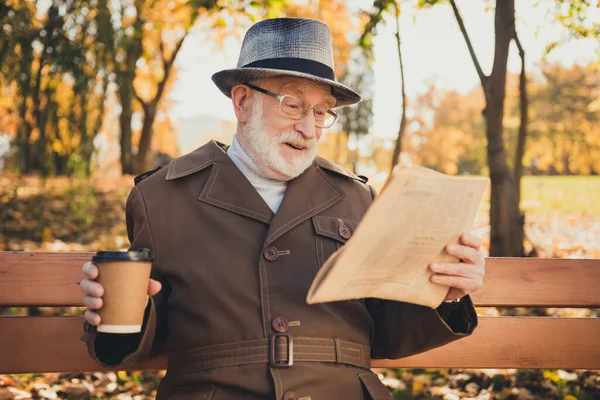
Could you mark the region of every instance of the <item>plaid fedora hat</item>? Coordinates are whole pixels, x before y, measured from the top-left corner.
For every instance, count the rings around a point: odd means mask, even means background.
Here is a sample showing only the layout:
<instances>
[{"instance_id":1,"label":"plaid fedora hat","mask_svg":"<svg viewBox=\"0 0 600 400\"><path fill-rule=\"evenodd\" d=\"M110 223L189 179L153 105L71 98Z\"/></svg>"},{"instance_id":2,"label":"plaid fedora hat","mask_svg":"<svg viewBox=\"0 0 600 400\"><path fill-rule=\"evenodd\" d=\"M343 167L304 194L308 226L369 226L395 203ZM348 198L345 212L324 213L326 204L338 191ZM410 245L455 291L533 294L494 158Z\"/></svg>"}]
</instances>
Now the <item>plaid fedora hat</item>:
<instances>
[{"instance_id":1,"label":"plaid fedora hat","mask_svg":"<svg viewBox=\"0 0 600 400\"><path fill-rule=\"evenodd\" d=\"M231 94L231 89L234 85L246 83L258 79L282 75L295 76L326 84L331 87L331 93L336 99L335 107L347 106L361 101L361 96L351 89L337 82L334 71L334 65L330 31L327 25L317 20L302 18L275 18L261 21L253 25L247 32L244 38L236 68L223 70L212 75L212 79L216 86L229 98Z\"/></svg>"}]
</instances>

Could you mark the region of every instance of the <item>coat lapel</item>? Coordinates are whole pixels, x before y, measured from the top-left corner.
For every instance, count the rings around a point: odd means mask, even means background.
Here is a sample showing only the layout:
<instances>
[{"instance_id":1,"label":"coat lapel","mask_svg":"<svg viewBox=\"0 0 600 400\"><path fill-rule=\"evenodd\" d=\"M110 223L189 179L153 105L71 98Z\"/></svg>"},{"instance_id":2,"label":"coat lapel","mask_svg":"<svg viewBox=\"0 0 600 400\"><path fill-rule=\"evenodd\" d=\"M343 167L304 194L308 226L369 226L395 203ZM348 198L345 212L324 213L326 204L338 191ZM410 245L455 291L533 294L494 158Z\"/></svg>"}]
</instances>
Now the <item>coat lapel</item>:
<instances>
[{"instance_id":1,"label":"coat lapel","mask_svg":"<svg viewBox=\"0 0 600 400\"><path fill-rule=\"evenodd\" d=\"M281 205L274 217L270 226L265 244L267 246L299 224L317 214L339 202L346 194L332 183L325 173L317 164L314 164L302 174L290 182Z\"/></svg>"},{"instance_id":2,"label":"coat lapel","mask_svg":"<svg viewBox=\"0 0 600 400\"><path fill-rule=\"evenodd\" d=\"M260 195L239 169L235 165L223 149L222 144L212 141L192 152L175 160L171 164L167 173L166 180L178 179L211 166L211 173L208 180L199 196L198 200L211 205L269 224L273 218L273 213Z\"/></svg>"}]
</instances>

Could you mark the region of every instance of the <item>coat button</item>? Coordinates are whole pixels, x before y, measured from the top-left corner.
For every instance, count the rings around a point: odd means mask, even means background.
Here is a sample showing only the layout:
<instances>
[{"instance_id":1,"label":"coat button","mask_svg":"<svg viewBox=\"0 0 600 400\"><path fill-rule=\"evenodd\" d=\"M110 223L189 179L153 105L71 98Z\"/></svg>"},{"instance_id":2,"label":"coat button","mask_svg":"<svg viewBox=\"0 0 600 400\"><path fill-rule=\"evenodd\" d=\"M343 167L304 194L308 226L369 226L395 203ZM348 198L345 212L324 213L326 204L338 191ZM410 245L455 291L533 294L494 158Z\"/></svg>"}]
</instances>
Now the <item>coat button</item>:
<instances>
[{"instance_id":1,"label":"coat button","mask_svg":"<svg viewBox=\"0 0 600 400\"><path fill-rule=\"evenodd\" d=\"M285 317L284 317L278 316L280 317L275 317L272 321L272 326L275 331L278 332L282 333L287 332L289 326L288 321Z\"/></svg>"},{"instance_id":2,"label":"coat button","mask_svg":"<svg viewBox=\"0 0 600 400\"><path fill-rule=\"evenodd\" d=\"M352 235L351 229L344 225L340 225L338 228L338 232L341 238L348 240Z\"/></svg>"},{"instance_id":3,"label":"coat button","mask_svg":"<svg viewBox=\"0 0 600 400\"><path fill-rule=\"evenodd\" d=\"M270 246L266 248L263 253L264 257L269 261L275 261L279 258L278 251L274 246Z\"/></svg>"},{"instance_id":4,"label":"coat button","mask_svg":"<svg viewBox=\"0 0 600 400\"><path fill-rule=\"evenodd\" d=\"M283 400L298 400L298 396L293 392L289 391L283 394Z\"/></svg>"}]
</instances>

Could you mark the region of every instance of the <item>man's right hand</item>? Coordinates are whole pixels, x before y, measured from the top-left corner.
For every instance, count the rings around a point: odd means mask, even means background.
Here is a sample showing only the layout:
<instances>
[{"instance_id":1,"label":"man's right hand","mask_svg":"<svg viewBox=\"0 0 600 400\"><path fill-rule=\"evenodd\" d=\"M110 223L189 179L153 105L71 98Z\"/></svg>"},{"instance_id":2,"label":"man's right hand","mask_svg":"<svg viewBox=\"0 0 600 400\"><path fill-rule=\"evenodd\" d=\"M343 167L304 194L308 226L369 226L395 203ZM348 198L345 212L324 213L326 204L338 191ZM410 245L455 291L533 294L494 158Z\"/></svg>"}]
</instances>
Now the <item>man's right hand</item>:
<instances>
[{"instance_id":1,"label":"man's right hand","mask_svg":"<svg viewBox=\"0 0 600 400\"><path fill-rule=\"evenodd\" d=\"M103 287L99 283L94 281L98 276L98 268L93 262L87 262L82 266L82 270L85 277L80 283L80 287L84 294L83 301L84 305L89 308L85 311L84 316L85 320L92 325L99 325L101 321L100 315L95 310L102 308L102 297L104 293ZM161 290L162 286L160 282L150 278L148 286L148 295L152 296L156 294Z\"/></svg>"}]
</instances>

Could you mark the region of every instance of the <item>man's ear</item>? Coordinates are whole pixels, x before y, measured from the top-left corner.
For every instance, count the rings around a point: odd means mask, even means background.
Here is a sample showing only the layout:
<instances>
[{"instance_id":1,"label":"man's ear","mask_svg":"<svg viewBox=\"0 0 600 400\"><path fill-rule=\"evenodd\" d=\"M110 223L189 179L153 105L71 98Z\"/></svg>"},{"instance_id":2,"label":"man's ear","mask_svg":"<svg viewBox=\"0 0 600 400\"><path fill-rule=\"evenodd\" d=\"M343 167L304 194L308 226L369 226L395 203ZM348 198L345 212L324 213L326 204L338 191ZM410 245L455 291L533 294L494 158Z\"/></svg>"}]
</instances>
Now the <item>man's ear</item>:
<instances>
[{"instance_id":1,"label":"man's ear","mask_svg":"<svg viewBox=\"0 0 600 400\"><path fill-rule=\"evenodd\" d=\"M253 94L251 89L247 86L242 84L238 84L231 88L231 97L235 113L238 121L242 123L246 123L250 117L251 113L251 106L252 98Z\"/></svg>"}]
</instances>

